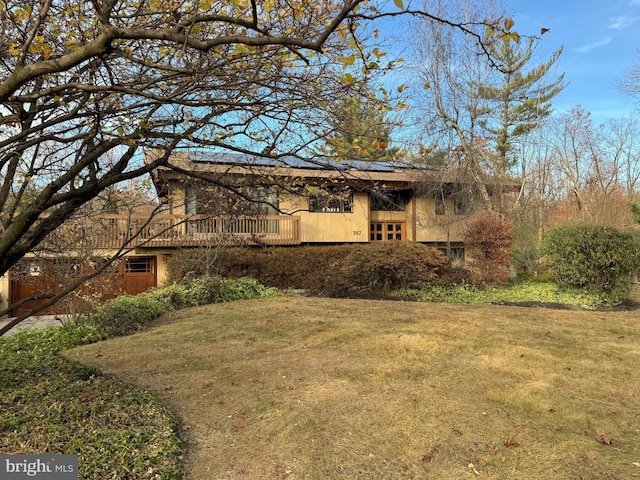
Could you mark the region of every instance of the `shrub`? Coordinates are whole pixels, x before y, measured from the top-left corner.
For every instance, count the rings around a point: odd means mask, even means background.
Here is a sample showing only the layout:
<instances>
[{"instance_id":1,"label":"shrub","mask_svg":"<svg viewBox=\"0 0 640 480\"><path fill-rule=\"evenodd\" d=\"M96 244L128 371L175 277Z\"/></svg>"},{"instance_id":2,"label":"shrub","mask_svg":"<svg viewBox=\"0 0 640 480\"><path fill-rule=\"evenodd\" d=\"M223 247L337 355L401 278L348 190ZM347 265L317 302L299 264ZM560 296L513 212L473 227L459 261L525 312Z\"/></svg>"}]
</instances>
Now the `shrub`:
<instances>
[{"instance_id":1,"label":"shrub","mask_svg":"<svg viewBox=\"0 0 640 480\"><path fill-rule=\"evenodd\" d=\"M95 325L102 329L110 336L120 336L127 335L140 331L163 313L173 310L201 305L245 299L276 296L280 294L277 289L263 286L257 280L248 278L232 279L224 279L217 277L204 277L191 280L181 284L175 284L133 296L129 295L122 295L103 304L93 313L88 313L81 318L80 322Z\"/></svg>"},{"instance_id":2,"label":"shrub","mask_svg":"<svg viewBox=\"0 0 640 480\"><path fill-rule=\"evenodd\" d=\"M324 293L330 296L345 296L369 294L386 294L395 289L404 288L421 288L429 284L437 282L442 274L448 270L448 259L436 249L416 243L398 242L382 242L357 246L339 263L335 263L329 271L329 278L324 287Z\"/></svg>"},{"instance_id":3,"label":"shrub","mask_svg":"<svg viewBox=\"0 0 640 480\"><path fill-rule=\"evenodd\" d=\"M280 295L277 289L272 287L266 287L256 280L252 278L243 277L241 278L221 281L218 289L213 291L212 303L233 301L247 299L271 297Z\"/></svg>"},{"instance_id":4,"label":"shrub","mask_svg":"<svg viewBox=\"0 0 640 480\"><path fill-rule=\"evenodd\" d=\"M167 305L156 295L148 293L145 293L134 296L130 295L122 295L105 303L94 312L86 315L87 321L105 330L109 336L119 336L128 335L141 330L167 310Z\"/></svg>"},{"instance_id":5,"label":"shrub","mask_svg":"<svg viewBox=\"0 0 640 480\"><path fill-rule=\"evenodd\" d=\"M469 263L474 283L495 282L501 283L509 277L508 269L512 259L508 249L513 245L514 236L510 225L500 216L493 214L488 214L472 220L468 224L464 234L465 243L470 254Z\"/></svg>"},{"instance_id":6,"label":"shrub","mask_svg":"<svg viewBox=\"0 0 640 480\"><path fill-rule=\"evenodd\" d=\"M217 253L217 262L215 268L218 275L227 278L236 278L249 277L257 279L261 284L282 289L297 288L304 289L312 293L318 293L322 291L327 280L324 274L332 264L343 259L353 250L354 246L348 245L320 246L252 248L232 248L220 249ZM183 251L171 258L168 267L170 280L174 282L185 282L205 276L202 259L209 254L205 249Z\"/></svg>"},{"instance_id":7,"label":"shrub","mask_svg":"<svg viewBox=\"0 0 640 480\"><path fill-rule=\"evenodd\" d=\"M163 304L167 310L179 309L199 305L188 285L184 284L174 283L175 284L153 290L146 294L153 296Z\"/></svg>"},{"instance_id":8,"label":"shrub","mask_svg":"<svg viewBox=\"0 0 640 480\"><path fill-rule=\"evenodd\" d=\"M638 255L638 247L632 235L604 225L582 224L559 227L551 231L545 240L543 252L546 256L547 264L553 269L558 285L565 288L582 288L594 293L607 295L612 301L620 301L628 295L631 289L631 279L640 265Z\"/></svg>"},{"instance_id":9,"label":"shrub","mask_svg":"<svg viewBox=\"0 0 640 480\"><path fill-rule=\"evenodd\" d=\"M329 245L277 248L231 248L218 251L216 269L222 277L252 277L262 284L283 289L298 288L315 295L349 295L378 292L413 282L417 284L436 281L436 276L442 276L438 281L454 281L453 270L448 267L447 261L438 251L419 244L401 242L392 244ZM171 259L169 267L173 281L197 277L203 274L197 267L203 262L196 260L207 253L200 250L189 250ZM462 279L464 275L457 271L455 278Z\"/></svg>"}]
</instances>

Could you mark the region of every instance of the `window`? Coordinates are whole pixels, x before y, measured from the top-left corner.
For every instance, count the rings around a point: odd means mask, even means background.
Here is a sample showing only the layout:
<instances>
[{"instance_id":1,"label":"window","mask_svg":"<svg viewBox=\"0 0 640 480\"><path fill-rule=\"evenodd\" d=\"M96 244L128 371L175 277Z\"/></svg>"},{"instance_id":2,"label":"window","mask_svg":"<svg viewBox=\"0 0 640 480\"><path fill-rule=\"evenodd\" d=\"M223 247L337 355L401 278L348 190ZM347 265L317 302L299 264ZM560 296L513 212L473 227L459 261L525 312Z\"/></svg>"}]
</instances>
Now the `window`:
<instances>
[{"instance_id":1,"label":"window","mask_svg":"<svg viewBox=\"0 0 640 480\"><path fill-rule=\"evenodd\" d=\"M389 190L385 191L372 193L371 202L371 211L404 211L406 207L405 196L402 191L396 191Z\"/></svg>"},{"instance_id":2,"label":"window","mask_svg":"<svg viewBox=\"0 0 640 480\"><path fill-rule=\"evenodd\" d=\"M240 188L238 194L214 185L192 183L185 186L185 214L190 215L200 214L217 215L245 215L256 216L279 215L279 197L277 188L258 186L249 186Z\"/></svg>"},{"instance_id":3,"label":"window","mask_svg":"<svg viewBox=\"0 0 640 480\"><path fill-rule=\"evenodd\" d=\"M437 249L444 255L447 256L451 262L456 261L465 261L465 249L462 247L451 247L449 248L441 248Z\"/></svg>"},{"instance_id":4,"label":"window","mask_svg":"<svg viewBox=\"0 0 640 480\"><path fill-rule=\"evenodd\" d=\"M370 224L370 241L403 241L405 238L404 227L404 223L386 222L376 222Z\"/></svg>"},{"instance_id":5,"label":"window","mask_svg":"<svg viewBox=\"0 0 640 480\"><path fill-rule=\"evenodd\" d=\"M195 185L187 185L185 193L186 198L185 201L185 213L188 215L193 215L198 213L199 207L198 190Z\"/></svg>"},{"instance_id":6,"label":"window","mask_svg":"<svg viewBox=\"0 0 640 480\"><path fill-rule=\"evenodd\" d=\"M56 258L53 263L53 274L56 279L62 279L68 276L72 276L77 275L81 273L81 265L79 259L61 258Z\"/></svg>"},{"instance_id":7,"label":"window","mask_svg":"<svg viewBox=\"0 0 640 480\"><path fill-rule=\"evenodd\" d=\"M353 209L353 196L352 192L339 191L335 190L328 191L324 191L309 198L309 212L335 213L352 213Z\"/></svg>"},{"instance_id":8,"label":"window","mask_svg":"<svg viewBox=\"0 0 640 480\"><path fill-rule=\"evenodd\" d=\"M250 209L252 215L262 216L279 215L279 203L278 192L273 188L255 188L248 191L245 188L246 193L253 201Z\"/></svg>"},{"instance_id":9,"label":"window","mask_svg":"<svg viewBox=\"0 0 640 480\"><path fill-rule=\"evenodd\" d=\"M151 257L129 257L125 259L125 273L149 273L153 272L153 262Z\"/></svg>"},{"instance_id":10,"label":"window","mask_svg":"<svg viewBox=\"0 0 640 480\"><path fill-rule=\"evenodd\" d=\"M105 267L102 273L107 274L117 274L119 271L119 261L114 261ZM96 258L92 259L93 265L95 270L99 270L101 268L107 263L108 263L108 259L104 258Z\"/></svg>"},{"instance_id":11,"label":"window","mask_svg":"<svg viewBox=\"0 0 640 480\"><path fill-rule=\"evenodd\" d=\"M445 203L444 192L440 191L435 193L435 214L438 215L445 215L446 212L445 207Z\"/></svg>"},{"instance_id":12,"label":"window","mask_svg":"<svg viewBox=\"0 0 640 480\"><path fill-rule=\"evenodd\" d=\"M457 215L466 215L470 213L470 208L468 200L465 196L457 195L454 198L454 213Z\"/></svg>"}]
</instances>

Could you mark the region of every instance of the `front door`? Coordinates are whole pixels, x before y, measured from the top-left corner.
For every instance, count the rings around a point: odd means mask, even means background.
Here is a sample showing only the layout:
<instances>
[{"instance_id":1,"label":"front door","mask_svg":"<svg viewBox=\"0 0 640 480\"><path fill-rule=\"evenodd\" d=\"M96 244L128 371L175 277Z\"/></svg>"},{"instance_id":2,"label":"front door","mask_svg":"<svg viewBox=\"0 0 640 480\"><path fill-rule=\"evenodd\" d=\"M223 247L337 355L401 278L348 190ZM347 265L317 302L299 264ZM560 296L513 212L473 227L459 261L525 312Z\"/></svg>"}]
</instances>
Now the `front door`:
<instances>
[{"instance_id":1,"label":"front door","mask_svg":"<svg viewBox=\"0 0 640 480\"><path fill-rule=\"evenodd\" d=\"M405 241L405 222L372 222L370 225L370 241Z\"/></svg>"}]
</instances>

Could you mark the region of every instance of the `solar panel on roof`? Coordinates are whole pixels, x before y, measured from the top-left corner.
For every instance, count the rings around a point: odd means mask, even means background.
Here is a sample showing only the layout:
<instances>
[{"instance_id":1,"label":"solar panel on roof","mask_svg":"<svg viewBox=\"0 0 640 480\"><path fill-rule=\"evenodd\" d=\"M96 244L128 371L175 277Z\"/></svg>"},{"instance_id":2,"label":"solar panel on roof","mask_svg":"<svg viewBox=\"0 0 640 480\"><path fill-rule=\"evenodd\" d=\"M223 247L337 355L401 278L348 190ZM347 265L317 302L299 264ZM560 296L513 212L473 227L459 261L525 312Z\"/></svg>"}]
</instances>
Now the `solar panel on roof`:
<instances>
[{"instance_id":1,"label":"solar panel on roof","mask_svg":"<svg viewBox=\"0 0 640 480\"><path fill-rule=\"evenodd\" d=\"M227 153L196 151L191 151L189 154L191 160L200 163L208 163L238 165L249 166L253 165L262 166L288 166L293 168L326 169L373 171L392 172L399 167L391 162L372 162L357 160L339 160L331 158L319 158L316 160L308 160L293 156L274 157L251 155L239 153Z\"/></svg>"}]
</instances>

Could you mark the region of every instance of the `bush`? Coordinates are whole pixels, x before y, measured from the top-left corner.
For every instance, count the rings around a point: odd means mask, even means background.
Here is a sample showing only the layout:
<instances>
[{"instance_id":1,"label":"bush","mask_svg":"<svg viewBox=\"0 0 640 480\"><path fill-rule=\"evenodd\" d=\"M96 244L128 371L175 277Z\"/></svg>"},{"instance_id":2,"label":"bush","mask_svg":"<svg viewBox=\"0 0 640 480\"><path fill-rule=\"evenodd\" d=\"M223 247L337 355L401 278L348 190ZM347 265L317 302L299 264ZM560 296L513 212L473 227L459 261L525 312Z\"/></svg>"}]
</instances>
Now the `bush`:
<instances>
[{"instance_id":1,"label":"bush","mask_svg":"<svg viewBox=\"0 0 640 480\"><path fill-rule=\"evenodd\" d=\"M271 287L266 287L256 280L252 278L242 277L242 278L227 280L221 280L217 289L211 291L210 303L226 302L247 299L272 297L280 295L279 291L275 288Z\"/></svg>"},{"instance_id":2,"label":"bush","mask_svg":"<svg viewBox=\"0 0 640 480\"><path fill-rule=\"evenodd\" d=\"M222 279L218 277L204 277L191 280L182 284L175 284L133 296L129 295L122 295L103 304L93 313L89 313L82 316L80 322L97 326L103 330L109 336L120 336L132 334L141 330L163 313L173 310L201 305L245 299L276 296L280 294L277 289L265 287L256 280L248 278L232 279Z\"/></svg>"},{"instance_id":3,"label":"bush","mask_svg":"<svg viewBox=\"0 0 640 480\"><path fill-rule=\"evenodd\" d=\"M327 279L322 274L333 264L346 257L355 247L348 245L340 246L320 246L253 248L232 248L220 249L216 254L217 262L215 268L218 275L227 278L237 278L248 277L257 279L261 284L282 289L297 288L306 290L312 293L322 292ZM204 259L211 254L203 249L181 251L172 257L168 266L169 277L171 281L181 283L205 276Z\"/></svg>"},{"instance_id":4,"label":"bush","mask_svg":"<svg viewBox=\"0 0 640 480\"><path fill-rule=\"evenodd\" d=\"M468 261L472 274L472 282L477 283L501 283L508 279L509 275L508 269L511 262L511 256L508 249L513 245L514 237L511 227L502 217L494 214L488 214L472 220L468 224L464 234L465 243L470 254Z\"/></svg>"},{"instance_id":5,"label":"bush","mask_svg":"<svg viewBox=\"0 0 640 480\"><path fill-rule=\"evenodd\" d=\"M442 274L448 270L448 259L436 249L416 243L396 242L382 242L357 246L339 263L335 263L329 271L329 278L324 287L324 294L340 297L345 296L373 294L387 294L396 289L403 288L421 288L427 285L438 282Z\"/></svg>"},{"instance_id":6,"label":"bush","mask_svg":"<svg viewBox=\"0 0 640 480\"><path fill-rule=\"evenodd\" d=\"M369 244L312 246L277 248L233 248L220 250L217 254L217 271L224 277L253 277L262 284L283 289L299 288L313 295L343 296L386 291L400 285L439 281L447 282L453 279L447 260L436 250L420 244L402 242ZM203 262L197 260L207 253L200 250L189 250L174 256L170 262L169 269L173 282L203 274L197 267ZM462 278L458 272L457 278Z\"/></svg>"},{"instance_id":7,"label":"bush","mask_svg":"<svg viewBox=\"0 0 640 480\"><path fill-rule=\"evenodd\" d=\"M614 303L620 301L628 295L631 289L631 279L639 267L638 247L632 235L604 225L583 224L559 227L548 233L543 249L547 263L554 271L556 281L561 288L582 288L594 293L607 295Z\"/></svg>"},{"instance_id":8,"label":"bush","mask_svg":"<svg viewBox=\"0 0 640 480\"><path fill-rule=\"evenodd\" d=\"M132 334L141 330L167 310L167 304L160 300L159 296L149 293L145 293L137 295L123 295L108 301L98 308L96 312L87 314L85 318L90 323L102 328L110 336L120 336Z\"/></svg>"}]
</instances>

